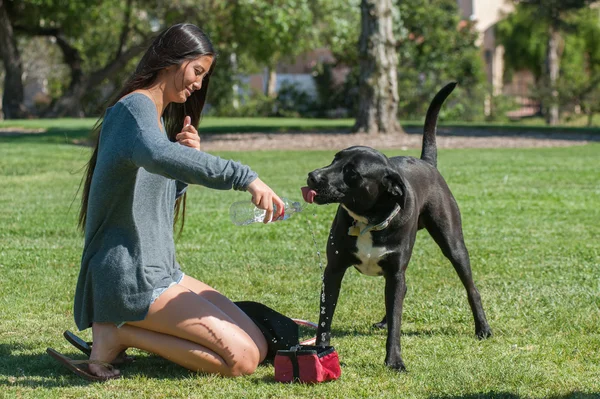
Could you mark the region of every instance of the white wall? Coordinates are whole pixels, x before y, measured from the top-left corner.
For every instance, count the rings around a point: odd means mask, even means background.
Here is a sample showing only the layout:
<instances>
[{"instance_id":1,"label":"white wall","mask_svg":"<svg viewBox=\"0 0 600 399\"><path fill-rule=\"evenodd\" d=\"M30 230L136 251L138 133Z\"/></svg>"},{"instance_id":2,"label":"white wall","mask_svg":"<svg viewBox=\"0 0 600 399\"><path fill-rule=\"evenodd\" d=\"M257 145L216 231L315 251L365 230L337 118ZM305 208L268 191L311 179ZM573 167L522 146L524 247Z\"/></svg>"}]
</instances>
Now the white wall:
<instances>
[{"instance_id":1,"label":"white wall","mask_svg":"<svg viewBox=\"0 0 600 399\"><path fill-rule=\"evenodd\" d=\"M297 91L303 91L307 93L311 98L316 99L317 95L316 86L312 74L288 74L278 73L276 83L276 92L279 92L283 84L285 84L294 86Z\"/></svg>"}]
</instances>

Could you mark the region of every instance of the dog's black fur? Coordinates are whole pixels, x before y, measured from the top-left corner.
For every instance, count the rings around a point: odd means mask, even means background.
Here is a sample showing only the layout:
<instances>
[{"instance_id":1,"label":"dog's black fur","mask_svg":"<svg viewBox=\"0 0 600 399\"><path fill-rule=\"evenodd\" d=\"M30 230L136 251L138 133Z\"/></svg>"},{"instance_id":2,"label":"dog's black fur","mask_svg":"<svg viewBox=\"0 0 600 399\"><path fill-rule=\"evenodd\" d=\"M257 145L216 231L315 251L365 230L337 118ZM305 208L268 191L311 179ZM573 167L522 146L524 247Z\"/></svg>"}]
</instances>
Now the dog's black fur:
<instances>
[{"instance_id":1,"label":"dog's black fur","mask_svg":"<svg viewBox=\"0 0 600 399\"><path fill-rule=\"evenodd\" d=\"M421 159L405 156L388 158L380 152L368 147L356 146L340 151L329 166L315 170L308 175L307 185L316 192L314 202L318 204L339 203L327 247L327 266L324 272L324 283L321 295L321 309L317 337L317 345L329 345L331 325L344 273L351 265L367 275L383 275L385 279L385 318L375 326L388 328L385 365L403 372L405 368L401 355L400 336L403 301L406 293L405 272L409 262L418 230L425 227L454 267L467 291L468 299L474 317L476 336L481 339L491 336L492 332L487 322L478 291L472 279L469 256L463 237L459 208L448 186L436 168L437 162L436 131L437 117L442 104L457 84L451 82L439 91L429 107L425 121ZM391 216L397 204L402 209L391 219L388 226L368 231L369 226L377 225ZM354 235L349 235L351 228ZM356 231L363 230L362 235Z\"/></svg>"}]
</instances>

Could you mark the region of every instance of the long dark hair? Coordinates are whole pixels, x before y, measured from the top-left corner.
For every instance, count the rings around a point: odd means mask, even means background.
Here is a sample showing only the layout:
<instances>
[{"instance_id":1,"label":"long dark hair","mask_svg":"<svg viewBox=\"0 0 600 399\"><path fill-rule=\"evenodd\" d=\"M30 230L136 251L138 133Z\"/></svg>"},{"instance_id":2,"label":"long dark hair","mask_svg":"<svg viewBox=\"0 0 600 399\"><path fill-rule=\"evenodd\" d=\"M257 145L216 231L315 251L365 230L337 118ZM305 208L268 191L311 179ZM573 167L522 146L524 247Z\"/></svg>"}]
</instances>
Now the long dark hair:
<instances>
[{"instance_id":1,"label":"long dark hair","mask_svg":"<svg viewBox=\"0 0 600 399\"><path fill-rule=\"evenodd\" d=\"M170 27L160 33L155 39L138 64L135 71L118 94L108 103L107 107L113 106L122 97L136 90L150 87L156 79L160 71L172 65L180 65L187 60L192 60L203 55L215 55L212 44L207 35L199 28L192 24L178 24ZM185 116L190 116L192 125L197 128L205 102L211 74L215 64L214 60L210 69L203 79L201 90L194 91L185 103L170 103L165 109L163 114L165 129L170 140L175 142L175 137L182 129ZM92 130L92 135L96 137L93 154L87 164L78 223L79 228L84 232L87 216L87 209L93 173L97 162L98 148L104 115L96 123ZM175 205L175 218L174 223L176 223L181 209L182 217L181 230L184 224L186 200L187 195L178 198Z\"/></svg>"}]
</instances>

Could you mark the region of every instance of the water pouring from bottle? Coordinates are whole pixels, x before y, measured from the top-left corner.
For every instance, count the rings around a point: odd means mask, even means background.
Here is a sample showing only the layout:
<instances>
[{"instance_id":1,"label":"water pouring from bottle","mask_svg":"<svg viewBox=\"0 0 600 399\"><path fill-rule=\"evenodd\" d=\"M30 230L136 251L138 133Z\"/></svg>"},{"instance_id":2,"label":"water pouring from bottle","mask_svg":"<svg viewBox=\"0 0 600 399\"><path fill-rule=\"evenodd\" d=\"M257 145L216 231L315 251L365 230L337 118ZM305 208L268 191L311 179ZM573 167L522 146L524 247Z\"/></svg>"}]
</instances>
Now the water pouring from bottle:
<instances>
[{"instance_id":1,"label":"water pouring from bottle","mask_svg":"<svg viewBox=\"0 0 600 399\"><path fill-rule=\"evenodd\" d=\"M249 225L255 223L262 223L265 217L266 210L258 208L250 201L239 201L233 203L230 207L230 219L235 225L242 226ZM292 201L286 198L281 198L285 206L283 216L279 220L288 220L293 214L301 212L307 205L297 201ZM274 204L274 213L278 211Z\"/></svg>"}]
</instances>

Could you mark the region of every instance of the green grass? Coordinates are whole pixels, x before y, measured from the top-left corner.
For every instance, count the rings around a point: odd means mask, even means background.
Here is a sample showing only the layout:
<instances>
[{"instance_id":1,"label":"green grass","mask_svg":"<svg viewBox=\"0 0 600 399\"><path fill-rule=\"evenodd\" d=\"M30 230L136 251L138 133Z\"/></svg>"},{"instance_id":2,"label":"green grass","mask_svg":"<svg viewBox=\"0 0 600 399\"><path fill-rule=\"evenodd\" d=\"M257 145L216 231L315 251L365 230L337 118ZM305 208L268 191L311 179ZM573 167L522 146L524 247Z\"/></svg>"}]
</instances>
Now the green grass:
<instances>
[{"instance_id":1,"label":"green grass","mask_svg":"<svg viewBox=\"0 0 600 399\"><path fill-rule=\"evenodd\" d=\"M44 352L49 346L74 357L82 358L61 336L64 329L74 329L72 304L83 240L76 230L77 199L71 207L90 149L47 141L24 141L19 138L2 138L0 148L0 397L55 398L171 398L175 397L258 398L596 398L600 396L600 181L598 171L599 144L578 147L541 149L440 150L439 166L460 204L474 275L495 337L477 342L464 290L451 266L425 232L420 232L407 274L408 293L404 309L402 342L404 359L410 373L398 374L384 367L386 333L370 326L383 315L383 279L363 276L351 269L346 275L334 321L332 342L339 352L343 374L339 381L313 386L275 384L272 366L261 366L254 375L233 380L192 373L157 357L138 352L136 364L123 368L124 379L103 384L88 384L69 373ZM320 252L324 251L335 206L311 207L287 221L268 225L237 227L228 221L228 204L248 197L247 193L190 188L186 229L177 243L178 259L185 272L210 284L234 300L258 300L290 316L317 321L321 272L310 230L314 230ZM333 151L292 152L264 151L218 154L248 163L282 196L298 198L307 172L330 162ZM387 155L408 154L418 156L418 151L388 151ZM90 339L89 329L81 335Z\"/></svg>"}]
</instances>

